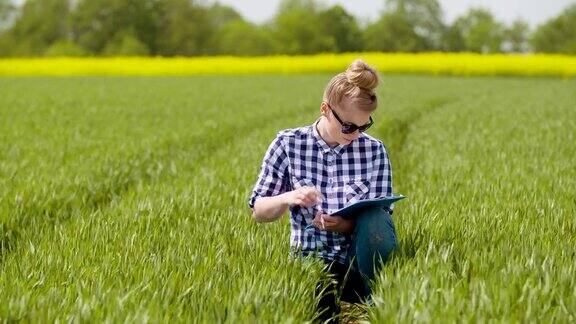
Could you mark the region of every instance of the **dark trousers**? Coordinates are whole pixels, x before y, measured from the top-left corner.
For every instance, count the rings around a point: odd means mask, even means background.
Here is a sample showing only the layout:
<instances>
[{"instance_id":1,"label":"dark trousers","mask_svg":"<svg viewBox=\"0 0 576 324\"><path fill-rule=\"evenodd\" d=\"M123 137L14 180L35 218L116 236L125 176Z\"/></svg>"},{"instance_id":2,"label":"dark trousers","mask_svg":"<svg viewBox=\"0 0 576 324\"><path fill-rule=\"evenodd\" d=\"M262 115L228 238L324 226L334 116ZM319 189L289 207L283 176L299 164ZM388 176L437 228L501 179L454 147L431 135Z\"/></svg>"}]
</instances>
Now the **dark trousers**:
<instances>
[{"instance_id":1,"label":"dark trousers","mask_svg":"<svg viewBox=\"0 0 576 324\"><path fill-rule=\"evenodd\" d=\"M338 299L339 296L341 301L352 303L358 303L362 302L368 297L365 288L365 279L355 270L348 266L335 261L323 260L327 265L327 272L331 278L330 282L327 287L325 282L319 282L316 288L316 295L321 297L316 309L318 316L318 321L322 323L329 319L329 323L335 323L339 322L334 317L340 314L340 305Z\"/></svg>"},{"instance_id":2,"label":"dark trousers","mask_svg":"<svg viewBox=\"0 0 576 324\"><path fill-rule=\"evenodd\" d=\"M350 303L361 303L367 301L371 295L370 280L374 280L380 265L388 261L390 255L397 246L396 231L390 214L381 208L373 208L362 212L356 219L355 227L352 237L352 243L348 251L348 258L346 264L342 264L336 261L323 260L327 266L327 273L331 278L327 288L325 282L319 282L316 288L316 295L321 297L316 309L318 315L317 320L322 323L328 320L331 323L338 323L337 317L340 313L340 307L338 299Z\"/></svg>"}]
</instances>

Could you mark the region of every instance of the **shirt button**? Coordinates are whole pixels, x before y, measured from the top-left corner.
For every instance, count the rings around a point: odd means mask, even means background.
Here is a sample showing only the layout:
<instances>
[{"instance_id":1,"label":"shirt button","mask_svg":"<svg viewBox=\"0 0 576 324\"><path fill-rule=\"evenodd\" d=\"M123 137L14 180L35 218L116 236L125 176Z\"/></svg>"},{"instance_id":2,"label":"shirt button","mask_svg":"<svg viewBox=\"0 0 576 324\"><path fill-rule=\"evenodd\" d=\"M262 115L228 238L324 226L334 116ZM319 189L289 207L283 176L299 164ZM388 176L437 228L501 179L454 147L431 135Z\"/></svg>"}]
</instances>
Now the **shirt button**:
<instances>
[{"instance_id":1,"label":"shirt button","mask_svg":"<svg viewBox=\"0 0 576 324\"><path fill-rule=\"evenodd\" d=\"M329 178L328 181L328 183L332 183L332 178Z\"/></svg>"}]
</instances>

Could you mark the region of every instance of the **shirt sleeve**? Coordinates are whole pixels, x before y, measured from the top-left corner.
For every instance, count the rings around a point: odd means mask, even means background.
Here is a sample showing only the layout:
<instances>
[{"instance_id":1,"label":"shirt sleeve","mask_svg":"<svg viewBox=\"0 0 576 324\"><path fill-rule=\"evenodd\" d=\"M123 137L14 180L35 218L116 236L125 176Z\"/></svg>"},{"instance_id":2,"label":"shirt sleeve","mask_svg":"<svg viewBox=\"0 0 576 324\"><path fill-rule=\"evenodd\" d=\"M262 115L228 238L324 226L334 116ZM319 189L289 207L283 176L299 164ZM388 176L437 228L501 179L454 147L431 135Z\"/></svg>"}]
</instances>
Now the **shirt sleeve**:
<instances>
[{"instance_id":1,"label":"shirt sleeve","mask_svg":"<svg viewBox=\"0 0 576 324\"><path fill-rule=\"evenodd\" d=\"M275 196L283 193L288 190L288 184L286 175L288 164L288 158L283 145L282 144L280 133L278 133L276 137L269 146L262 162L258 179L248 200L248 206L253 210L255 202L260 198Z\"/></svg>"},{"instance_id":2,"label":"shirt sleeve","mask_svg":"<svg viewBox=\"0 0 576 324\"><path fill-rule=\"evenodd\" d=\"M370 183L369 198L375 198L383 196L390 196L393 194L392 183L392 174L390 161L386 150L382 142L379 140L379 146L373 160L373 170ZM390 204L390 208L385 208L392 216L394 204Z\"/></svg>"}]
</instances>

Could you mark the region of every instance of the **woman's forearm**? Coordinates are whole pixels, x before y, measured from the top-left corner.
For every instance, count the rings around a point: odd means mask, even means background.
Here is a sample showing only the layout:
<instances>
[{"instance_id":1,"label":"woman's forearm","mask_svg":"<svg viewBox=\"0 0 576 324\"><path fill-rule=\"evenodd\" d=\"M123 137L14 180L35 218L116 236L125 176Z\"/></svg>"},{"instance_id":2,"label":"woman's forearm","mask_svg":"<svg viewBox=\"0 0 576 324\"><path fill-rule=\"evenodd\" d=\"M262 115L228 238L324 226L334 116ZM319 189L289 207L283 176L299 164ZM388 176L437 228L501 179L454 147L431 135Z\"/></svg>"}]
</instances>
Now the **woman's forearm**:
<instances>
[{"instance_id":1,"label":"woman's forearm","mask_svg":"<svg viewBox=\"0 0 576 324\"><path fill-rule=\"evenodd\" d=\"M253 215L254 219L258 222L270 222L274 221L279 218L285 213L289 206L288 193L284 193L276 196L270 197L264 197L260 198L255 202L253 210Z\"/></svg>"}]
</instances>

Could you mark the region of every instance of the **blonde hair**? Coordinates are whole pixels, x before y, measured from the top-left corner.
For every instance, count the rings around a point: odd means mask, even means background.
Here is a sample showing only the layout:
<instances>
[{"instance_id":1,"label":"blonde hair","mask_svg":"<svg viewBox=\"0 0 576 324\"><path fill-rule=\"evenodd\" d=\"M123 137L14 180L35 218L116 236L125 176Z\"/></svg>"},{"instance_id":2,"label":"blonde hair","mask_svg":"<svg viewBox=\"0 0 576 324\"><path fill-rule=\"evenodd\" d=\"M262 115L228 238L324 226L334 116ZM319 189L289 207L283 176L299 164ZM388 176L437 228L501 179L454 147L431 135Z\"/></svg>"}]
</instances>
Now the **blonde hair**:
<instances>
[{"instance_id":1,"label":"blonde hair","mask_svg":"<svg viewBox=\"0 0 576 324\"><path fill-rule=\"evenodd\" d=\"M329 105L338 104L346 97L350 99L361 109L365 111L374 111L377 107L377 98L374 90L377 86L379 82L379 77L375 69L368 65L362 60L358 59L353 61L346 71L338 74L331 79L324 92L323 98Z\"/></svg>"}]
</instances>

